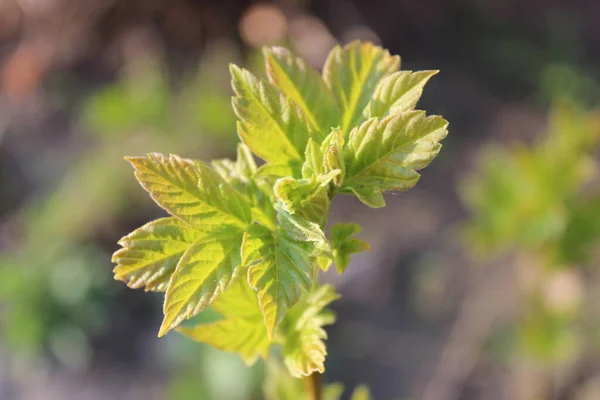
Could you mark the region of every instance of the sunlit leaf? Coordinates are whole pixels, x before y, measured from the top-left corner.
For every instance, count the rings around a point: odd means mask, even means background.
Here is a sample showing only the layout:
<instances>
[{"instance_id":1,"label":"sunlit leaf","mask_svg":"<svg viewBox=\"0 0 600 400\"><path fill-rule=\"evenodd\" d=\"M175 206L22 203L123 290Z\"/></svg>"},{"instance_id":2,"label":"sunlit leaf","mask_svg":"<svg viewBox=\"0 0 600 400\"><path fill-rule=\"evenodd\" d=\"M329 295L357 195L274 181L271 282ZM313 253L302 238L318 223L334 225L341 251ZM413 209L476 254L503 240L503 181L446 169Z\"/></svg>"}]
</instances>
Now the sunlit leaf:
<instances>
[{"instance_id":1,"label":"sunlit leaf","mask_svg":"<svg viewBox=\"0 0 600 400\"><path fill-rule=\"evenodd\" d=\"M303 290L308 290L312 284L313 278L312 266L306 249L298 243L290 239L282 232L274 233L259 226L254 226L245 234L242 249L242 261L244 266L248 266L248 280L251 286L258 291L259 304L263 314L269 337L273 336L275 328L282 320L288 308L297 302Z\"/></svg>"},{"instance_id":2,"label":"sunlit leaf","mask_svg":"<svg viewBox=\"0 0 600 400\"><path fill-rule=\"evenodd\" d=\"M283 318L287 310L297 302L302 292L307 290L311 287L314 277L312 258L331 254L329 243L318 225L280 210L278 214L279 228L274 232L257 225L253 226L245 233L242 248L242 264L248 267L248 280L251 287L258 291L259 303L263 314L269 337L273 336L274 330Z\"/></svg>"},{"instance_id":3,"label":"sunlit leaf","mask_svg":"<svg viewBox=\"0 0 600 400\"><path fill-rule=\"evenodd\" d=\"M130 288L139 288L145 286L146 290L159 291L165 291L168 285L169 280L180 258L191 244L201 239L206 234L175 218L163 218L151 222L137 229L121 239L119 243L123 248L115 252L111 261L117 264L114 270L115 279L125 281Z\"/></svg>"},{"instance_id":4,"label":"sunlit leaf","mask_svg":"<svg viewBox=\"0 0 600 400\"><path fill-rule=\"evenodd\" d=\"M271 83L280 89L286 96L300 107L308 119L319 133L316 139L319 143L331 128L339 123L339 113L335 99L319 74L303 60L297 57L288 50L280 47L273 47L264 51L268 77Z\"/></svg>"},{"instance_id":5,"label":"sunlit leaf","mask_svg":"<svg viewBox=\"0 0 600 400\"><path fill-rule=\"evenodd\" d=\"M323 400L341 400L344 390L344 385L340 383L333 383L325 386L323 390Z\"/></svg>"},{"instance_id":6,"label":"sunlit leaf","mask_svg":"<svg viewBox=\"0 0 600 400\"><path fill-rule=\"evenodd\" d=\"M319 176L323 173L324 166L323 165L323 153L320 147L316 142L309 138L306 148L305 153L305 160L302 166L302 174L303 178L307 179Z\"/></svg>"},{"instance_id":7,"label":"sunlit leaf","mask_svg":"<svg viewBox=\"0 0 600 400\"><path fill-rule=\"evenodd\" d=\"M232 101L234 109L239 120L238 125L238 133L242 141L258 156L271 163L288 164L294 161L301 162L308 138L316 134L306 119L301 109L268 83L263 82L248 71L232 65L231 70L233 88L236 95Z\"/></svg>"},{"instance_id":8,"label":"sunlit leaf","mask_svg":"<svg viewBox=\"0 0 600 400\"><path fill-rule=\"evenodd\" d=\"M332 172L338 170L340 173L333 176L333 181L336 186L340 186L345 178L346 168L343 154L344 138L342 131L336 128L331 131L331 132L325 139L322 144L320 149L323 155L323 169L322 174L326 176Z\"/></svg>"},{"instance_id":9,"label":"sunlit leaf","mask_svg":"<svg viewBox=\"0 0 600 400\"><path fill-rule=\"evenodd\" d=\"M378 85L372 98L365 109L365 118L382 117L407 111L413 110L421 96L425 85L431 77L440 71L398 71L383 79Z\"/></svg>"},{"instance_id":10,"label":"sunlit leaf","mask_svg":"<svg viewBox=\"0 0 600 400\"><path fill-rule=\"evenodd\" d=\"M240 276L244 270L241 267L240 253L242 234L238 231L233 230L229 232L208 235L202 240L198 241L188 248L180 260L175 271L172 276L166 294L163 308L164 319L160 329L159 336L164 335L184 320L197 315L207 307Z\"/></svg>"},{"instance_id":11,"label":"sunlit leaf","mask_svg":"<svg viewBox=\"0 0 600 400\"><path fill-rule=\"evenodd\" d=\"M166 210L172 215L204 231L211 231L226 225L231 225L243 227L251 221L251 213L247 200L211 168L198 161L193 161L181 158L175 155L165 156L155 152L143 157L130 157L126 159L135 167L135 175L143 187L148 191L155 202Z\"/></svg>"},{"instance_id":12,"label":"sunlit leaf","mask_svg":"<svg viewBox=\"0 0 600 400\"><path fill-rule=\"evenodd\" d=\"M270 342L265 327L263 317L259 307L256 293L249 288L245 279L240 279L228 289L212 304L212 308L223 316L222 320L209 324L202 324L191 327L178 327L177 331L197 341L211 345L220 350L239 353L246 363L251 364L255 362L258 357L267 357Z\"/></svg>"},{"instance_id":13,"label":"sunlit leaf","mask_svg":"<svg viewBox=\"0 0 600 400\"><path fill-rule=\"evenodd\" d=\"M373 118L365 122L351 132L345 154L347 170L343 188L346 192L350 191L355 193L362 201L371 206L384 205L383 199L377 197L377 193L392 190L405 190L415 186L420 176L416 171L427 166L439 152L441 148L440 142L447 134L447 121L438 116L427 116L421 111L410 111L404 113L391 115L382 119Z\"/></svg>"},{"instance_id":14,"label":"sunlit leaf","mask_svg":"<svg viewBox=\"0 0 600 400\"><path fill-rule=\"evenodd\" d=\"M330 52L323 70L324 81L332 92L338 103L342 113L339 125L343 133L347 135L351 128L359 124L364 120L363 111L371 99L380 80L390 74L397 71L400 66L400 58L396 56L391 56L389 52L371 43L355 41L343 47L337 46Z\"/></svg>"},{"instance_id":15,"label":"sunlit leaf","mask_svg":"<svg viewBox=\"0 0 600 400\"><path fill-rule=\"evenodd\" d=\"M335 316L325 308L328 304L340 297L331 285L323 285L314 292L309 294L291 310L289 315L286 319L286 339L283 349L284 361L292 376L298 377L307 376L314 372L322 373L325 369L324 363L327 352L324 341L328 336L322 326L332 324L335 320Z\"/></svg>"},{"instance_id":16,"label":"sunlit leaf","mask_svg":"<svg viewBox=\"0 0 600 400\"><path fill-rule=\"evenodd\" d=\"M307 179L282 178L277 181L274 187L274 191L276 196L284 206L288 210L309 221L315 221L320 224L323 222L329 211L328 184L331 178L326 181L319 181L315 178Z\"/></svg>"},{"instance_id":17,"label":"sunlit leaf","mask_svg":"<svg viewBox=\"0 0 600 400\"><path fill-rule=\"evenodd\" d=\"M352 237L361 231L360 225L353 223L339 223L332 226L330 232L330 236L336 267L339 273L343 273L350 262L350 255L354 253L359 253L366 250L370 250L368 243L354 237Z\"/></svg>"},{"instance_id":18,"label":"sunlit leaf","mask_svg":"<svg viewBox=\"0 0 600 400\"><path fill-rule=\"evenodd\" d=\"M371 394L367 386L361 385L356 387L350 399L351 400L371 400L372 398Z\"/></svg>"}]
</instances>

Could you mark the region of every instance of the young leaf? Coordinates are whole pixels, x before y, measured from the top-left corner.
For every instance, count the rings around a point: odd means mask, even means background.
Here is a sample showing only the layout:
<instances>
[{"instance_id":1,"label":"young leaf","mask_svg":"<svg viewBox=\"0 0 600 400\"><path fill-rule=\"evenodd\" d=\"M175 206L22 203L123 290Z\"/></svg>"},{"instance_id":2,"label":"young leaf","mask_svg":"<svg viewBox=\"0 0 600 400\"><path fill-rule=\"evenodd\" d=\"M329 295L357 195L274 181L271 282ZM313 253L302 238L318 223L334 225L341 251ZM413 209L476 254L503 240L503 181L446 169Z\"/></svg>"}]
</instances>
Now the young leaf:
<instances>
[{"instance_id":1,"label":"young leaf","mask_svg":"<svg viewBox=\"0 0 600 400\"><path fill-rule=\"evenodd\" d=\"M252 226L244 235L242 247L242 265L248 268L248 281L251 287L258 291L259 304L262 312L269 337L273 336L275 329L283 318L287 310L297 302L302 292L309 289L313 281L313 264L311 258L319 256L324 256L331 253L330 247L323 233L317 224L293 216L283 210L278 210L279 229L273 232L259 225Z\"/></svg>"},{"instance_id":2,"label":"young leaf","mask_svg":"<svg viewBox=\"0 0 600 400\"><path fill-rule=\"evenodd\" d=\"M306 179L314 178L323 174L323 153L317 143L310 138L306 146L305 155L305 160L302 166L302 177Z\"/></svg>"},{"instance_id":3,"label":"young leaf","mask_svg":"<svg viewBox=\"0 0 600 400\"><path fill-rule=\"evenodd\" d=\"M371 43L363 43L355 41L342 48L338 45L332 50L328 57L323 70L324 83L329 87L341 108L342 116L339 125L345 136L351 128L359 124L364 120L363 112L370 100L380 80L390 74L397 71L400 66L400 58L396 56L391 56L389 52Z\"/></svg>"},{"instance_id":4,"label":"young leaf","mask_svg":"<svg viewBox=\"0 0 600 400\"><path fill-rule=\"evenodd\" d=\"M323 391L323 400L341 400L344 390L344 385L340 383L333 383L326 385Z\"/></svg>"},{"instance_id":5,"label":"young leaf","mask_svg":"<svg viewBox=\"0 0 600 400\"><path fill-rule=\"evenodd\" d=\"M427 166L438 153L441 147L440 141L447 135L447 122L439 116L432 116L426 117L423 111L410 111L404 113L391 115L382 119L373 118L365 122L351 132L345 154L347 169L343 190L355 193L362 201L371 206L385 206L381 193L390 190L405 190L414 187L420 176L416 171Z\"/></svg>"},{"instance_id":6,"label":"young leaf","mask_svg":"<svg viewBox=\"0 0 600 400\"><path fill-rule=\"evenodd\" d=\"M310 140L307 145L305 153L305 161L302 167L302 177L306 179L317 178L320 182L329 183L329 177L331 177L335 185L339 186L343 180L345 173L345 165L342 151L344 143L344 139L340 129L334 128L319 146L314 141Z\"/></svg>"},{"instance_id":7,"label":"young leaf","mask_svg":"<svg viewBox=\"0 0 600 400\"><path fill-rule=\"evenodd\" d=\"M310 244L305 247L308 253L312 257L327 257L332 258L331 246L325 235L318 224L292 214L279 205L276 205L277 213L277 219L279 224L280 230L284 232L286 236L295 241Z\"/></svg>"},{"instance_id":8,"label":"young leaf","mask_svg":"<svg viewBox=\"0 0 600 400\"><path fill-rule=\"evenodd\" d=\"M363 385L361 385L356 387L350 399L351 400L371 400L372 398L371 394L367 386Z\"/></svg>"},{"instance_id":9,"label":"young leaf","mask_svg":"<svg viewBox=\"0 0 600 400\"><path fill-rule=\"evenodd\" d=\"M407 111L413 110L421 96L425 85L432 76L436 75L440 71L419 71L415 72L409 71L398 71L387 77L382 80L377 87L373 96L365 110L365 118L379 117L380 118L390 114L395 114Z\"/></svg>"},{"instance_id":10,"label":"young leaf","mask_svg":"<svg viewBox=\"0 0 600 400\"><path fill-rule=\"evenodd\" d=\"M267 163L259 167L255 173L253 178L260 179L264 179L269 180L274 183L278 178L292 176L294 175L294 171L292 167L288 164Z\"/></svg>"},{"instance_id":11,"label":"young leaf","mask_svg":"<svg viewBox=\"0 0 600 400\"><path fill-rule=\"evenodd\" d=\"M238 126L238 133L242 141L258 156L271 163L287 164L295 160L300 162L309 137L315 133L306 119L301 109L293 103L275 88L263 82L248 71L232 65L231 70L233 88L236 95L232 101L234 110L239 119Z\"/></svg>"},{"instance_id":12,"label":"young leaf","mask_svg":"<svg viewBox=\"0 0 600 400\"><path fill-rule=\"evenodd\" d=\"M312 266L305 248L287 238L283 233L279 232L274 233L257 225L253 227L245 233L242 248L242 262L244 266L248 266L248 282L253 289L258 291L259 304L263 315L269 338L273 338L274 330L283 318L287 309L296 303L300 297L302 290L308 290L312 283Z\"/></svg>"},{"instance_id":13,"label":"young leaf","mask_svg":"<svg viewBox=\"0 0 600 400\"><path fill-rule=\"evenodd\" d=\"M327 305L340 297L331 285L324 285L307 296L304 301L300 302L291 310L285 322L287 328L286 335L286 340L282 350L285 363L292 376L297 377L307 376L314 372L325 372L324 364L326 353L326 348L323 340L328 338L323 326L331 324L335 321L335 317L331 312L324 310Z\"/></svg>"},{"instance_id":14,"label":"young leaf","mask_svg":"<svg viewBox=\"0 0 600 400\"><path fill-rule=\"evenodd\" d=\"M244 143L239 143L237 149L237 153L236 168L239 175L241 177L245 180L249 180L253 176L257 169L257 166L253 156L249 148Z\"/></svg>"},{"instance_id":15,"label":"young leaf","mask_svg":"<svg viewBox=\"0 0 600 400\"><path fill-rule=\"evenodd\" d=\"M351 193L355 195L361 202L368 206L372 208L380 208L385 207L386 204L382 193L380 190L366 186L353 185L345 189L343 192L347 193Z\"/></svg>"},{"instance_id":16,"label":"young leaf","mask_svg":"<svg viewBox=\"0 0 600 400\"><path fill-rule=\"evenodd\" d=\"M323 222L329 211L329 201L327 185L331 179L327 181L320 182L315 179L302 179L298 180L293 178L281 178L276 183L274 187L275 195L283 206L292 213L296 214L300 217L310 221L315 221L320 224Z\"/></svg>"},{"instance_id":17,"label":"young leaf","mask_svg":"<svg viewBox=\"0 0 600 400\"><path fill-rule=\"evenodd\" d=\"M333 254L337 269L340 274L344 272L350 261L350 255L354 253L359 253L366 250L370 250L369 244L359 239L352 237L361 231L360 225L353 223L339 223L332 226L330 232L331 242L333 249Z\"/></svg>"},{"instance_id":18,"label":"young leaf","mask_svg":"<svg viewBox=\"0 0 600 400\"><path fill-rule=\"evenodd\" d=\"M336 127L324 140L321 146L321 151L323 155L323 174L326 175L336 170L340 170L340 173L333 177L333 181L336 186L340 186L344 179L346 172L345 162L343 155L344 137L342 131Z\"/></svg>"},{"instance_id":19,"label":"young leaf","mask_svg":"<svg viewBox=\"0 0 600 400\"><path fill-rule=\"evenodd\" d=\"M298 105L315 128L322 136L316 138L319 143L326 132L339 123L337 119L339 114L335 100L319 74L302 60L283 47L273 47L264 51L268 77L271 83L282 91L287 97Z\"/></svg>"},{"instance_id":20,"label":"young leaf","mask_svg":"<svg viewBox=\"0 0 600 400\"><path fill-rule=\"evenodd\" d=\"M118 264L114 269L115 279L124 281L129 287L134 289L143 287L147 290L154 291L165 291L168 285L169 280L179 260L187 248L206 234L175 218L162 218L151 222L137 229L124 237L118 242L123 248L113 253L112 262Z\"/></svg>"},{"instance_id":21,"label":"young leaf","mask_svg":"<svg viewBox=\"0 0 600 400\"><path fill-rule=\"evenodd\" d=\"M172 276L167 290L163 309L164 319L159 332L159 337L164 335L183 321L198 314L211 304L219 294L226 290L242 273L240 253L242 234L238 231L232 230L226 233L211 234L189 247L181 258Z\"/></svg>"},{"instance_id":22,"label":"young leaf","mask_svg":"<svg viewBox=\"0 0 600 400\"><path fill-rule=\"evenodd\" d=\"M126 159L134 166L137 179L150 194L157 204L179 219L192 225L198 229L207 232L228 225L242 227L251 222L251 211L246 199L221 177L216 171L200 162L184 159L174 155L167 157L157 153L151 153L144 157L130 157Z\"/></svg>"},{"instance_id":23,"label":"young leaf","mask_svg":"<svg viewBox=\"0 0 600 400\"><path fill-rule=\"evenodd\" d=\"M250 181L257 169L253 156L247 146L239 142L237 150L237 160L233 161L229 159L218 159L211 162L212 166L220 176L235 187L247 185Z\"/></svg>"},{"instance_id":24,"label":"young leaf","mask_svg":"<svg viewBox=\"0 0 600 400\"><path fill-rule=\"evenodd\" d=\"M282 364L274 360L268 360L266 363L266 377L263 386L263 391L265 400L307 400L306 386L302 380L296 379L289 374L286 367ZM338 399L328 399L325 396L323 400L340 400Z\"/></svg>"},{"instance_id":25,"label":"young leaf","mask_svg":"<svg viewBox=\"0 0 600 400\"><path fill-rule=\"evenodd\" d=\"M211 166L219 175L222 178L230 184L237 190L243 185L242 178L238 172L236 162L230 159L217 159L211 161Z\"/></svg>"},{"instance_id":26,"label":"young leaf","mask_svg":"<svg viewBox=\"0 0 600 400\"><path fill-rule=\"evenodd\" d=\"M222 315L225 319L209 324L203 324L192 327L177 327L177 331L199 342L209 344L220 350L239 353L246 363L250 365L260 356L267 358L270 341L267 336L261 312L258 303L256 293L249 288L245 279L241 279L218 297L212 305L213 309Z\"/></svg>"}]
</instances>

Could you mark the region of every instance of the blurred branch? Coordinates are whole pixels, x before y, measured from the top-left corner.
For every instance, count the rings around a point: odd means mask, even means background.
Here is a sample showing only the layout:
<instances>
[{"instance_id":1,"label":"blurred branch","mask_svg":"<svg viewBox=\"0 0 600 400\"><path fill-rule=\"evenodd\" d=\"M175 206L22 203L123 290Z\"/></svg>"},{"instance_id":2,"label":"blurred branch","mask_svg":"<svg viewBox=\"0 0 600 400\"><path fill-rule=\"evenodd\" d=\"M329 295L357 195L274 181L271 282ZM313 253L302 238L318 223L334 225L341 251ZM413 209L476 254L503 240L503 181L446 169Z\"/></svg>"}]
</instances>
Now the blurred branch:
<instances>
[{"instance_id":1,"label":"blurred branch","mask_svg":"<svg viewBox=\"0 0 600 400\"><path fill-rule=\"evenodd\" d=\"M515 274L511 263L498 263L500 264L480 269L472 274L474 278L470 288L463 301L454 324L443 348L437 364L421 398L425 400L449 400L458 399L461 386L471 374L477 362L484 344L498 318L510 308L508 302L514 302L516 297L514 280L510 278Z\"/></svg>"}]
</instances>

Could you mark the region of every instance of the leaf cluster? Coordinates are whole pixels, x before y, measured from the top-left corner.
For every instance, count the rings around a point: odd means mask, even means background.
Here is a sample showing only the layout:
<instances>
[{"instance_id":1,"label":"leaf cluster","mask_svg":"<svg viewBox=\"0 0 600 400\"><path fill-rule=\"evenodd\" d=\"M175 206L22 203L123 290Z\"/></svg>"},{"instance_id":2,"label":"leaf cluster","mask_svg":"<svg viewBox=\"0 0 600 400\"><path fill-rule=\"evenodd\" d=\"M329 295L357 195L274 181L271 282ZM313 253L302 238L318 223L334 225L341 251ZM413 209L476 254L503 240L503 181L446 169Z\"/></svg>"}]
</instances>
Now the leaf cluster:
<instances>
[{"instance_id":1,"label":"leaf cluster","mask_svg":"<svg viewBox=\"0 0 600 400\"><path fill-rule=\"evenodd\" d=\"M579 109L565 104L556 104L550 115L547 131L538 138L534 146L528 147L521 145L510 148L490 148L482 159L477 173L470 176L462 182L461 193L465 204L472 211L472 217L464 227L468 241L474 249L483 252L506 250L512 247L528 251L538 251L545 248L555 253L555 263L583 263L588 256L590 244L599 236L597 212L600 206L598 191L593 184L595 177L595 154L600 136L600 125L597 113Z\"/></svg>"},{"instance_id":2,"label":"leaf cluster","mask_svg":"<svg viewBox=\"0 0 600 400\"><path fill-rule=\"evenodd\" d=\"M237 132L240 139L236 160L220 159L208 164L202 161L152 153L145 156L128 158L141 185L170 216L150 222L121 239L122 248L113 255L115 278L126 282L130 287L165 292L164 317L159 337L174 329L198 341L210 344L222 350L238 352L248 363L268 355L271 345L280 345L285 364L294 377L324 371L326 333L323 327L334 322L335 316L326 307L339 297L331 286L317 284L318 270L328 270L334 260L340 273L344 271L352 254L368 249L368 245L354 236L361 229L355 224L339 224L332 227L329 236L324 232L332 198L337 194L354 195L370 207L384 207L383 192L410 189L420 179L417 171L428 165L441 149L440 141L447 135L447 122L441 117L414 110L425 84L437 71L400 71L400 58L370 43L355 42L332 50L321 74L286 49L277 47L264 50L267 74L266 80L234 65L230 67L234 94L232 102L237 119ZM210 307L222 317L216 322L189 327L182 323ZM258 166L255 155L265 162Z\"/></svg>"}]
</instances>

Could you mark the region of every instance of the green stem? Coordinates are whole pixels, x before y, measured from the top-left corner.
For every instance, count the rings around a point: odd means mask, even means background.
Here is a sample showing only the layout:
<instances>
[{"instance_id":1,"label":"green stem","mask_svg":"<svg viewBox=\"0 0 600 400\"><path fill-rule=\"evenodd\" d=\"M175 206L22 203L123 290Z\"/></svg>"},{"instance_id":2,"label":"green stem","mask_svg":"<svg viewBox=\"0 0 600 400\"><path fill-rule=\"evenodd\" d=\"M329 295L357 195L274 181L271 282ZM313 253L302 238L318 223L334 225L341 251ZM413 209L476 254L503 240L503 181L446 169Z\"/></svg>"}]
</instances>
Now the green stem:
<instances>
[{"instance_id":1,"label":"green stem","mask_svg":"<svg viewBox=\"0 0 600 400\"><path fill-rule=\"evenodd\" d=\"M304 378L304 381L306 389L306 400L322 400L322 374L316 372Z\"/></svg>"}]
</instances>

